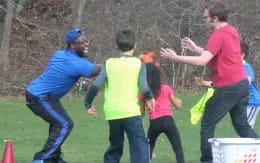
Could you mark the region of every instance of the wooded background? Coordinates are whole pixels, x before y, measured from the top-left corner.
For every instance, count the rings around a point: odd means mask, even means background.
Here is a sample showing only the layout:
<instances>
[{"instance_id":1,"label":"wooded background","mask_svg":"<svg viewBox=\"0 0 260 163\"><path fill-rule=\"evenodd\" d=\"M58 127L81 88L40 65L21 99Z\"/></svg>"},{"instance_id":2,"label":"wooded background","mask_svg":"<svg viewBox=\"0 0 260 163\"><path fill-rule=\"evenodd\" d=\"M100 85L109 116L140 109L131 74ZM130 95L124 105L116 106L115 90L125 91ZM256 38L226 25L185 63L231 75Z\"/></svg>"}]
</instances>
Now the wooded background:
<instances>
[{"instance_id":1,"label":"wooded background","mask_svg":"<svg viewBox=\"0 0 260 163\"><path fill-rule=\"evenodd\" d=\"M180 39L187 36L192 38L199 45L204 46L206 40L209 33L203 21L203 10L210 0L0 0L0 96L11 95L18 95L24 92L24 89L29 82L40 74L44 69L50 56L54 51L65 48L64 36L67 30L73 27L78 27L84 29L90 41L89 54L88 59L96 63L103 63L109 57L118 54L114 41L114 36L119 30L128 29L134 30L138 37L138 48L136 52L137 56L143 52L154 51L157 53L156 61L160 62L164 81L179 90L193 90L196 88L193 77L202 75L208 78L208 73L207 68L169 62L159 58L158 52L161 47L167 47L174 48L181 55L195 55L188 51L181 54L180 43ZM259 64L260 46L260 42L259 38L260 32L260 5L258 0L224 0L230 7L230 11L229 22L238 29L242 40L246 41L250 47L250 55L247 60L253 67L255 71L257 82L260 83L260 68Z\"/></svg>"}]
</instances>

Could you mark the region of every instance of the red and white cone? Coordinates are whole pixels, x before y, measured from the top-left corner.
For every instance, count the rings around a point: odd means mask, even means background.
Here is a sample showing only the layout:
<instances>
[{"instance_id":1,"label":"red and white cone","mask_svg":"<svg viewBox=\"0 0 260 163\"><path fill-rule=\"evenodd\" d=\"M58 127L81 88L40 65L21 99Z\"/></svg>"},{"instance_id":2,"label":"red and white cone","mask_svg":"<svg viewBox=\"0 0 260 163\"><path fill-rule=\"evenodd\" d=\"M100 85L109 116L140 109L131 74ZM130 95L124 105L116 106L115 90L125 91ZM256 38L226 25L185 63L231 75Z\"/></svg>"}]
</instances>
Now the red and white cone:
<instances>
[{"instance_id":1,"label":"red and white cone","mask_svg":"<svg viewBox=\"0 0 260 163\"><path fill-rule=\"evenodd\" d=\"M5 148L2 159L2 163L15 163L14 156L13 145L12 141L8 140L5 140L6 146L5 144Z\"/></svg>"}]
</instances>

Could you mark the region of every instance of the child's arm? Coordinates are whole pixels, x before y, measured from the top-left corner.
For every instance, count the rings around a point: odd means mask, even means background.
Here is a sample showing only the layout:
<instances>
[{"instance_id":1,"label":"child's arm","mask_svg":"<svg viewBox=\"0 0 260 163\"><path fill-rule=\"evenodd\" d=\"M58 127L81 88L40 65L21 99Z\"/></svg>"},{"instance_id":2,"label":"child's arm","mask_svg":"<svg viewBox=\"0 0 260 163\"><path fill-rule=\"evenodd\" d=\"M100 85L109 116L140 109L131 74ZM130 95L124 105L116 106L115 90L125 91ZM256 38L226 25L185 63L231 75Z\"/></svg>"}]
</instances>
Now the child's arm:
<instances>
[{"instance_id":1,"label":"child's arm","mask_svg":"<svg viewBox=\"0 0 260 163\"><path fill-rule=\"evenodd\" d=\"M173 104L176 109L180 109L182 106L182 100L177 97L173 94L173 95L170 96L171 103Z\"/></svg>"},{"instance_id":2,"label":"child's arm","mask_svg":"<svg viewBox=\"0 0 260 163\"><path fill-rule=\"evenodd\" d=\"M88 111L89 114L93 116L96 116L96 112L94 106L93 108L92 103L97 94L99 89L104 83L106 79L106 72L105 68L102 68L102 69L95 81L92 83L87 92L87 94L85 98L85 106Z\"/></svg>"},{"instance_id":3,"label":"child's arm","mask_svg":"<svg viewBox=\"0 0 260 163\"><path fill-rule=\"evenodd\" d=\"M149 112L153 112L155 107L155 102L154 97L147 83L146 69L144 65L145 64L141 64L141 69L139 77L139 84L141 91L141 92L146 100L146 102L147 108Z\"/></svg>"},{"instance_id":4,"label":"child's arm","mask_svg":"<svg viewBox=\"0 0 260 163\"><path fill-rule=\"evenodd\" d=\"M251 65L247 63L244 63L243 65L246 72L249 83L250 85L251 83L252 82L256 79L255 78L254 72Z\"/></svg>"}]
</instances>

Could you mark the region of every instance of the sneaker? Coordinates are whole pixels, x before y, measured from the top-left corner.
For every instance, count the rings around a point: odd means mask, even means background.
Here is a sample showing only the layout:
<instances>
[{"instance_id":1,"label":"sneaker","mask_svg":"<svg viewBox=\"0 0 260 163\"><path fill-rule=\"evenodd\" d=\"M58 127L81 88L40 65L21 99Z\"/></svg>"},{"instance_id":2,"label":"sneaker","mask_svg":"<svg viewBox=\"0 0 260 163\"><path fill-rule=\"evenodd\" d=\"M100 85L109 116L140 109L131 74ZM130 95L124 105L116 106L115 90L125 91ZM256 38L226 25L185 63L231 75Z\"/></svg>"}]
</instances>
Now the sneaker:
<instances>
[{"instance_id":1,"label":"sneaker","mask_svg":"<svg viewBox=\"0 0 260 163\"><path fill-rule=\"evenodd\" d=\"M153 151L152 158L156 158L157 156Z\"/></svg>"},{"instance_id":2,"label":"sneaker","mask_svg":"<svg viewBox=\"0 0 260 163\"><path fill-rule=\"evenodd\" d=\"M53 163L67 163L65 160L64 161L62 157L57 157L59 158L53 159Z\"/></svg>"},{"instance_id":3,"label":"sneaker","mask_svg":"<svg viewBox=\"0 0 260 163\"><path fill-rule=\"evenodd\" d=\"M44 163L44 160L32 160L32 163Z\"/></svg>"},{"instance_id":4,"label":"sneaker","mask_svg":"<svg viewBox=\"0 0 260 163\"><path fill-rule=\"evenodd\" d=\"M57 161L59 162L57 163L68 163L62 159L61 159Z\"/></svg>"},{"instance_id":5,"label":"sneaker","mask_svg":"<svg viewBox=\"0 0 260 163\"><path fill-rule=\"evenodd\" d=\"M44 160L40 160L34 159L36 160L32 160L32 163L60 163L58 162L54 162L50 159Z\"/></svg>"}]
</instances>

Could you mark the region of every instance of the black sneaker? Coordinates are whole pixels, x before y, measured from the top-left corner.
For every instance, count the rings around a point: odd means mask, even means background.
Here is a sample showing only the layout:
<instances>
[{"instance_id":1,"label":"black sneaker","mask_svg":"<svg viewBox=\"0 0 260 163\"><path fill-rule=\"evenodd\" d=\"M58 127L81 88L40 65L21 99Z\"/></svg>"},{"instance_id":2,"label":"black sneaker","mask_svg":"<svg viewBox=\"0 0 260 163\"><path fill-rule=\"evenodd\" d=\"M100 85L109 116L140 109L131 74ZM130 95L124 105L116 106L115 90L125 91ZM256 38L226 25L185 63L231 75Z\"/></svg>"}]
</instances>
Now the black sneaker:
<instances>
[{"instance_id":1,"label":"black sneaker","mask_svg":"<svg viewBox=\"0 0 260 163\"><path fill-rule=\"evenodd\" d=\"M53 158L52 163L66 163L68 162L64 161L62 157L59 157L54 159Z\"/></svg>"},{"instance_id":2,"label":"black sneaker","mask_svg":"<svg viewBox=\"0 0 260 163\"><path fill-rule=\"evenodd\" d=\"M64 158L59 158L57 163L68 163L64 160L62 159Z\"/></svg>"}]
</instances>

